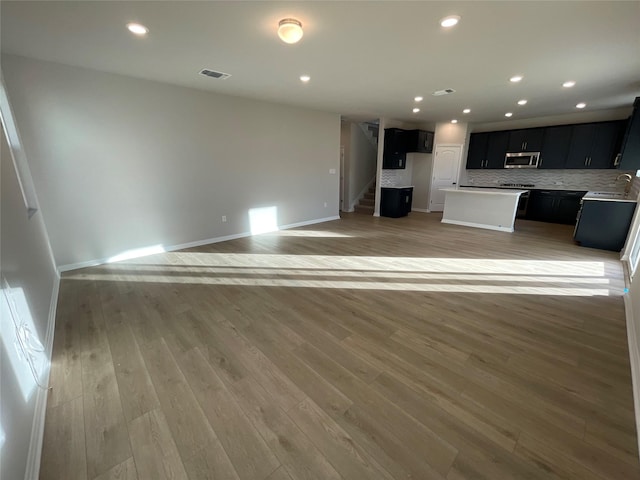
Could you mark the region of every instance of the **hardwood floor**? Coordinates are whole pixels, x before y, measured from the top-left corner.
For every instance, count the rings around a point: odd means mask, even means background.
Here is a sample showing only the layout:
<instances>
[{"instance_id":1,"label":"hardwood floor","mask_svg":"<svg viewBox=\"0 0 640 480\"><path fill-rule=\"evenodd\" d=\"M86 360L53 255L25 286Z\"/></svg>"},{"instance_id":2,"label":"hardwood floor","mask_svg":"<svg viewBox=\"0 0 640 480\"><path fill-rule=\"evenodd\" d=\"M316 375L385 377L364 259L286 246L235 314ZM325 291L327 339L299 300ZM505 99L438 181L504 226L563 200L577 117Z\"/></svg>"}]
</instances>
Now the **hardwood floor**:
<instances>
[{"instance_id":1,"label":"hardwood floor","mask_svg":"<svg viewBox=\"0 0 640 480\"><path fill-rule=\"evenodd\" d=\"M623 479L640 478L623 302L623 276L618 254L574 246L571 227L518 220L513 234L440 224L438 215L415 213L399 220L346 213L342 220L65 273L61 283L40 479L125 480L198 479L286 480L305 479Z\"/></svg>"}]
</instances>

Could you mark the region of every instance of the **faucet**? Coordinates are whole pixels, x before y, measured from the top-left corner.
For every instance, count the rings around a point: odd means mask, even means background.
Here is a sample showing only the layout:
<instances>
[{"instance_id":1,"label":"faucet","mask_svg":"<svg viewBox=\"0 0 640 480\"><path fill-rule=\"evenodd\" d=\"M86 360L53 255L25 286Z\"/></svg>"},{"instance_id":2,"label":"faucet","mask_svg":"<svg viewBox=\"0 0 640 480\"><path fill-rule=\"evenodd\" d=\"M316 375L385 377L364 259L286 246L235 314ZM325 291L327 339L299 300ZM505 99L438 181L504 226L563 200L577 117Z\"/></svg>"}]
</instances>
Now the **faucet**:
<instances>
[{"instance_id":1,"label":"faucet","mask_svg":"<svg viewBox=\"0 0 640 480\"><path fill-rule=\"evenodd\" d=\"M625 174L621 174L617 176L616 181L620 180L621 178L625 178L626 184L624 190L624 196L626 197L629 195L631 187L632 178L633 178L630 174L626 173Z\"/></svg>"}]
</instances>

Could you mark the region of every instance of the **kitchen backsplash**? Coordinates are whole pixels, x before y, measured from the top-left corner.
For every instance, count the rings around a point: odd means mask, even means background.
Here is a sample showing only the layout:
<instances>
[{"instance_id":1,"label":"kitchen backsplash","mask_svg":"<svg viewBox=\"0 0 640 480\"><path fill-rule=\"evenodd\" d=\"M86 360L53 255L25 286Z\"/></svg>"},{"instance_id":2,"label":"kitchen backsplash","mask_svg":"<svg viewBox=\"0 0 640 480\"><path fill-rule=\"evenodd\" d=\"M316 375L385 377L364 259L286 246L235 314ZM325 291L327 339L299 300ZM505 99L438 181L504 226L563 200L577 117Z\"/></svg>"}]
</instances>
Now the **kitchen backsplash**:
<instances>
[{"instance_id":1,"label":"kitchen backsplash","mask_svg":"<svg viewBox=\"0 0 640 480\"><path fill-rule=\"evenodd\" d=\"M463 170L460 181L460 185L476 185L487 186L498 185L502 183L513 183L534 184L536 188L564 190L607 191L624 191L625 183L622 179L616 182L616 177L623 173L629 173L634 177L633 190L637 191L640 187L635 171L601 170L531 170L504 169L502 170Z\"/></svg>"},{"instance_id":2,"label":"kitchen backsplash","mask_svg":"<svg viewBox=\"0 0 640 480\"><path fill-rule=\"evenodd\" d=\"M380 183L380 187L389 187L408 186L413 185L412 180L412 172L411 163L407 161L407 168L403 169L383 169L381 174Z\"/></svg>"}]
</instances>

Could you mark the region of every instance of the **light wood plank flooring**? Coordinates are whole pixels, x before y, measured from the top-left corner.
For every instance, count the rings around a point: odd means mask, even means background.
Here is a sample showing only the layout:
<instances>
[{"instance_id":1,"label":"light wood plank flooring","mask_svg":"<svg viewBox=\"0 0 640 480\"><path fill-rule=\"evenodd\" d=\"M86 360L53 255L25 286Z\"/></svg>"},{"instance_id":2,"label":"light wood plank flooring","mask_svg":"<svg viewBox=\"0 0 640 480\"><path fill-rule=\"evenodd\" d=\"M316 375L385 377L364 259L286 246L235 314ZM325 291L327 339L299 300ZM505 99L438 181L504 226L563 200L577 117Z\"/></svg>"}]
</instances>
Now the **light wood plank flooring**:
<instances>
[{"instance_id":1,"label":"light wood plank flooring","mask_svg":"<svg viewBox=\"0 0 640 480\"><path fill-rule=\"evenodd\" d=\"M347 213L342 220L66 273L61 284L41 471L41 480L284 479L568 479L591 480L640 478L622 295L622 271L617 254L574 246L571 227L518 220L513 234L440 224L440 215L415 213L397 220Z\"/></svg>"}]
</instances>

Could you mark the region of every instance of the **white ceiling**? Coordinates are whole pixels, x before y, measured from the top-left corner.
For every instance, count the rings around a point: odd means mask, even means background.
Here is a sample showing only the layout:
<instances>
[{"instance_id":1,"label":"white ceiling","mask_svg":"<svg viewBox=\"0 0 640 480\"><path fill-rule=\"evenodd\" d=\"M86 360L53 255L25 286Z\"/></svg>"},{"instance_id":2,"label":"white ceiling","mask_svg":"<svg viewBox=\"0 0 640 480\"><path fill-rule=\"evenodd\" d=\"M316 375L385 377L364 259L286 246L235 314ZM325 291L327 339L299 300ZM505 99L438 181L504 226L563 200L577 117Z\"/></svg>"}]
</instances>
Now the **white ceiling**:
<instances>
[{"instance_id":1,"label":"white ceiling","mask_svg":"<svg viewBox=\"0 0 640 480\"><path fill-rule=\"evenodd\" d=\"M19 2L1 1L1 52L31 57L223 93L292 104L340 113L347 116L388 117L406 121L429 122L457 119L479 123L502 122L506 111L514 112L513 120L573 113L579 100L588 103L586 111L628 107L640 93L640 1L556 1L468 2L406 1L302 2L239 1L219 2L153 1ZM292 16L302 21L305 33L299 45L285 45L275 35L279 19ZM136 20L151 29L147 38L136 38L125 29L125 24ZM214 80L196 74L204 67L233 74L228 80ZM448 31L439 26L439 19L451 13L463 17L459 25ZM411 113L415 95L424 95L420 114ZM430 96L433 91L452 87L457 93L443 97ZM515 74L524 74L524 81L513 85L508 79ZM573 90L560 87L565 80L578 81ZM305 72L312 77L310 84L302 84L298 77ZM515 103L523 97L530 102L522 108ZM461 114L464 107L473 109L470 115Z\"/></svg>"}]
</instances>

